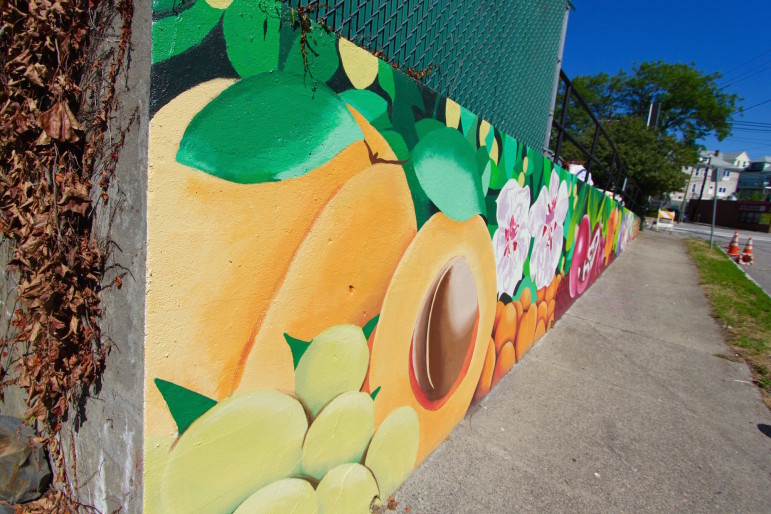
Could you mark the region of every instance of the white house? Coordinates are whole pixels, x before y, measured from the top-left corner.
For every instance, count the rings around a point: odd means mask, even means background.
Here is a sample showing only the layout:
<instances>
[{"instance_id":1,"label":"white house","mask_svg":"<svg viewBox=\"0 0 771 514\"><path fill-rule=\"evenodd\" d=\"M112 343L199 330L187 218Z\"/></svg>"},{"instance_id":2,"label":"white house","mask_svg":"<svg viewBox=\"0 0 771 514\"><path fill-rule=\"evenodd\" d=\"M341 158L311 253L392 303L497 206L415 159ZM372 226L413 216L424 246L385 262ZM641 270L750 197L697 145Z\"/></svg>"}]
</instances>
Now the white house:
<instances>
[{"instance_id":1,"label":"white house","mask_svg":"<svg viewBox=\"0 0 771 514\"><path fill-rule=\"evenodd\" d=\"M735 198L739 179L741 172L750 162L750 158L746 152L728 152L702 151L700 155L701 162L697 165L683 167L682 172L688 175L688 182L684 191L670 193L670 204L678 204L700 198L704 200L710 200L714 198L716 193L718 199L728 199ZM706 172L707 164L712 173ZM717 172L717 185L714 177Z\"/></svg>"}]
</instances>

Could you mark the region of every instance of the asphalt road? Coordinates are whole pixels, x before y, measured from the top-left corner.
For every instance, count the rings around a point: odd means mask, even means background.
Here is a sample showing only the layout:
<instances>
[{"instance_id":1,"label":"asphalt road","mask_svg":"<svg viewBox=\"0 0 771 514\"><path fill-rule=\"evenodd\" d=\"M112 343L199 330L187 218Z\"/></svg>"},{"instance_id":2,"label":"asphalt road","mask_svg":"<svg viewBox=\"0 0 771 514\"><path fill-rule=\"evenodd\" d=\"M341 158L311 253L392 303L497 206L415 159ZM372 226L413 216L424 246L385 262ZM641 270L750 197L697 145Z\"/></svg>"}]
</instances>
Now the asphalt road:
<instances>
[{"instance_id":1,"label":"asphalt road","mask_svg":"<svg viewBox=\"0 0 771 514\"><path fill-rule=\"evenodd\" d=\"M579 512L771 512L771 413L762 401L745 365L714 356L731 352L709 312L705 296L698 285L698 275L681 239L645 230L487 397L473 407L447 440L411 476L396 493L397 512L428 513Z\"/></svg>"},{"instance_id":2,"label":"asphalt road","mask_svg":"<svg viewBox=\"0 0 771 514\"><path fill-rule=\"evenodd\" d=\"M751 266L743 266L744 271L763 288L767 294L771 295L771 234L743 230L739 230L740 251L743 251L749 237L753 237L753 250L756 262ZM702 239L709 240L711 227L708 225L688 223L680 223L675 225L673 233L681 237L697 237ZM715 227L715 242L725 249L728 245L736 229Z\"/></svg>"}]
</instances>

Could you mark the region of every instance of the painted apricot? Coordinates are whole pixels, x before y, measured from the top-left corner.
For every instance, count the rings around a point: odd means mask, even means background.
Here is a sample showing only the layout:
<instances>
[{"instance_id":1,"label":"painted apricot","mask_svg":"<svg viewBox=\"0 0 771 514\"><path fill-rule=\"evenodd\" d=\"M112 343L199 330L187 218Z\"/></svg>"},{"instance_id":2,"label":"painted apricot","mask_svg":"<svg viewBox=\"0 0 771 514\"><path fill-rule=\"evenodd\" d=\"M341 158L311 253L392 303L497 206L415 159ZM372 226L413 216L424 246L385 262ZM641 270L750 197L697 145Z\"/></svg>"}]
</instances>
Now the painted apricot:
<instances>
[{"instance_id":1,"label":"painted apricot","mask_svg":"<svg viewBox=\"0 0 771 514\"><path fill-rule=\"evenodd\" d=\"M495 260L489 234L483 218L474 216L465 222L455 221L438 212L426 222L405 252L394 273L385 296L371 355L369 381L371 387L382 387L375 400L376 426L394 409L406 405L416 410L420 423L420 446L417 463L421 461L447 437L467 411L482 373L496 311L496 289Z\"/></svg>"},{"instance_id":2,"label":"painted apricot","mask_svg":"<svg viewBox=\"0 0 771 514\"><path fill-rule=\"evenodd\" d=\"M537 319L541 321L545 322L547 318L547 314L548 308L546 302L542 301L537 304Z\"/></svg>"},{"instance_id":3,"label":"painted apricot","mask_svg":"<svg viewBox=\"0 0 771 514\"><path fill-rule=\"evenodd\" d=\"M493 333L494 335L497 330L497 329L501 315L503 311L505 306L503 302L499 300L496 305L496 310L495 319L493 327Z\"/></svg>"},{"instance_id":4,"label":"painted apricot","mask_svg":"<svg viewBox=\"0 0 771 514\"><path fill-rule=\"evenodd\" d=\"M547 303L554 299L559 280L558 279L559 275L555 275L554 279L546 289L545 297L544 298Z\"/></svg>"},{"instance_id":5,"label":"painted apricot","mask_svg":"<svg viewBox=\"0 0 771 514\"><path fill-rule=\"evenodd\" d=\"M523 311L528 311L530 307L531 303L531 299L532 297L530 288L525 288L522 292L519 300L522 306Z\"/></svg>"},{"instance_id":6,"label":"painted apricot","mask_svg":"<svg viewBox=\"0 0 771 514\"><path fill-rule=\"evenodd\" d=\"M495 368L496 358L496 348L493 339L491 338L489 343L481 376L474 395L474 400L479 401L490 392L492 385L493 373Z\"/></svg>"},{"instance_id":7,"label":"painted apricot","mask_svg":"<svg viewBox=\"0 0 771 514\"><path fill-rule=\"evenodd\" d=\"M537 341L545 334L546 330L546 323L543 319L539 319L536 326L534 337L534 342Z\"/></svg>"},{"instance_id":8,"label":"painted apricot","mask_svg":"<svg viewBox=\"0 0 771 514\"><path fill-rule=\"evenodd\" d=\"M536 295L536 304L540 304L544 299L546 292L546 286L542 288L537 290Z\"/></svg>"},{"instance_id":9,"label":"painted apricot","mask_svg":"<svg viewBox=\"0 0 771 514\"><path fill-rule=\"evenodd\" d=\"M320 213L295 255L267 309L257 320L252 335L242 346L240 358L234 371L221 379L229 381L232 391L249 391L268 387L291 393L295 386L293 362L289 346L285 342L283 334L307 341L329 326L343 324L364 325L380 309L390 279L415 233L415 219L412 201L402 167L391 164L376 164L358 174L347 182Z\"/></svg>"},{"instance_id":10,"label":"painted apricot","mask_svg":"<svg viewBox=\"0 0 771 514\"><path fill-rule=\"evenodd\" d=\"M529 309L523 316L520 324L516 341L516 354L518 359L521 359L532 346L534 342L534 336L537 319L537 309Z\"/></svg>"},{"instance_id":11,"label":"painted apricot","mask_svg":"<svg viewBox=\"0 0 771 514\"><path fill-rule=\"evenodd\" d=\"M350 178L371 166L370 149L385 159L396 158L385 140L357 111L348 108L364 135L364 140L353 143L325 164L303 176L279 182L244 184L230 182L181 164L176 159L182 137L192 118L235 81L230 79L215 79L189 89L160 109L150 121L147 214L147 268L148 284L146 300L145 347L146 435L174 433L175 426L164 401L152 382L155 377L165 377L187 388L216 399L225 398L231 391L231 378L257 320L270 307L295 255L322 211ZM394 172L386 182L398 185L393 191L399 209L412 203L401 170L401 179ZM397 259L416 230L413 222L403 235L403 222L396 223L395 238L404 237L395 250ZM169 359L168 348L185 348ZM387 254L394 254L390 243L384 246ZM380 301L366 302L375 310Z\"/></svg>"},{"instance_id":12,"label":"painted apricot","mask_svg":"<svg viewBox=\"0 0 771 514\"><path fill-rule=\"evenodd\" d=\"M513 343L507 342L501 349L500 353L498 355L493 375L492 386L494 387L506 373L508 373L516 362L516 351Z\"/></svg>"},{"instance_id":13,"label":"painted apricot","mask_svg":"<svg viewBox=\"0 0 771 514\"><path fill-rule=\"evenodd\" d=\"M545 319L548 320L554 317L556 305L556 301L553 299L548 302L547 309L547 314ZM550 328L548 324L547 325L547 329Z\"/></svg>"},{"instance_id":14,"label":"painted apricot","mask_svg":"<svg viewBox=\"0 0 771 514\"><path fill-rule=\"evenodd\" d=\"M515 300L510 303L515 306L517 317L518 322L521 320L524 310L520 301L519 300Z\"/></svg>"},{"instance_id":15,"label":"painted apricot","mask_svg":"<svg viewBox=\"0 0 771 514\"><path fill-rule=\"evenodd\" d=\"M550 314L547 324L547 330L551 330L553 328L555 320L554 313Z\"/></svg>"},{"instance_id":16,"label":"painted apricot","mask_svg":"<svg viewBox=\"0 0 771 514\"><path fill-rule=\"evenodd\" d=\"M513 342L516 337L518 324L516 307L511 302L504 307L503 312L500 318L498 326L495 332L495 337L494 339L496 352L499 352L504 343L508 341Z\"/></svg>"}]
</instances>

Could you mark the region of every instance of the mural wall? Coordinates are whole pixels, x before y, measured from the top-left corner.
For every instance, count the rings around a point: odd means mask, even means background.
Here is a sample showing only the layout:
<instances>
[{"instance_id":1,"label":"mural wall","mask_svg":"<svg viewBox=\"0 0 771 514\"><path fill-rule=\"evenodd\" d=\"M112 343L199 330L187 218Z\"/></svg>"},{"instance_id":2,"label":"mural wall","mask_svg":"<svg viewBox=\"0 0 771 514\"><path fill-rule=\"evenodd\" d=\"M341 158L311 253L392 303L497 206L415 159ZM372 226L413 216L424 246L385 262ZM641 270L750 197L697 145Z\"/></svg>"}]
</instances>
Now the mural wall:
<instances>
[{"instance_id":1,"label":"mural wall","mask_svg":"<svg viewBox=\"0 0 771 514\"><path fill-rule=\"evenodd\" d=\"M306 21L277 2L261 0L154 0L152 103L148 205L148 282L146 323L145 510L149 512L368 512L373 501L384 501L450 433L474 400L481 400L621 252L635 234L637 223L631 212L457 104L434 93L376 57Z\"/></svg>"}]
</instances>

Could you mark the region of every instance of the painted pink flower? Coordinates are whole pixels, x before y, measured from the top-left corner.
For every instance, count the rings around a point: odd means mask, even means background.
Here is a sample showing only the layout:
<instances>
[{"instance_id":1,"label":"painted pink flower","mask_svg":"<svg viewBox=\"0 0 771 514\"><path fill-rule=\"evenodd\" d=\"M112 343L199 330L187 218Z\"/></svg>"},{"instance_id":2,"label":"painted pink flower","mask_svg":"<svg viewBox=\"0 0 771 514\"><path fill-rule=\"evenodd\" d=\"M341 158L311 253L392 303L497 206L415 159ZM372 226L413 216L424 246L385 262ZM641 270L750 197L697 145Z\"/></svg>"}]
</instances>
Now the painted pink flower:
<instances>
[{"instance_id":1,"label":"painted pink flower","mask_svg":"<svg viewBox=\"0 0 771 514\"><path fill-rule=\"evenodd\" d=\"M566 183L560 180L556 172L551 175L549 187L544 186L535 202L530 209L529 216L529 229L534 237L533 251L530 260L530 274L538 289L548 286L553 279L561 255L563 242L563 226L569 203Z\"/></svg>"},{"instance_id":2,"label":"painted pink flower","mask_svg":"<svg viewBox=\"0 0 771 514\"><path fill-rule=\"evenodd\" d=\"M513 295L516 286L522 277L524 265L529 251L531 236L528 226L528 216L530 205L530 187L521 187L515 180L510 179L501 190L497 199L497 216L498 228L493 237L493 243L496 262L498 294L505 293Z\"/></svg>"}]
</instances>

